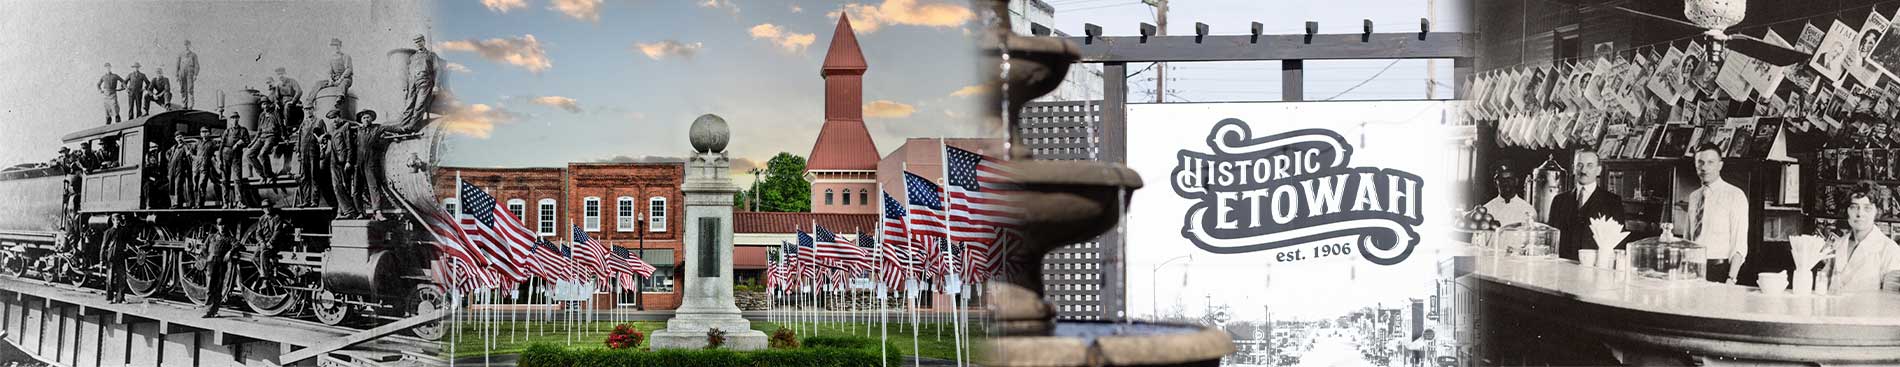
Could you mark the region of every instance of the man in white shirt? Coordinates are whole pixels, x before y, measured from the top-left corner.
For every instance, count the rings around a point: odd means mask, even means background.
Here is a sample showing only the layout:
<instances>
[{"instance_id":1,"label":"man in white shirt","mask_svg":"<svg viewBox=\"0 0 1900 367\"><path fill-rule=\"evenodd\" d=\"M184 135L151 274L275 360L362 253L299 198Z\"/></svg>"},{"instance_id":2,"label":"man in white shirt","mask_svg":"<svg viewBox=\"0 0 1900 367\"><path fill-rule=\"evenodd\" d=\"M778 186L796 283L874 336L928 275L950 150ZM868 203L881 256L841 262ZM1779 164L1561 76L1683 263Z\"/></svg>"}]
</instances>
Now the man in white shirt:
<instances>
[{"instance_id":1,"label":"man in white shirt","mask_svg":"<svg viewBox=\"0 0 1900 367\"><path fill-rule=\"evenodd\" d=\"M1705 269L1709 281L1735 284L1749 251L1748 228L1748 199L1742 190L1722 179L1721 174L1723 163L1720 149L1714 145L1702 145L1694 155L1695 172L1702 186L1690 194L1688 201L1688 219L1687 238L1704 247L1708 265Z\"/></svg>"},{"instance_id":2,"label":"man in white shirt","mask_svg":"<svg viewBox=\"0 0 1900 367\"><path fill-rule=\"evenodd\" d=\"M1498 195L1482 206L1502 225L1535 221L1536 208L1522 197L1523 188L1522 179L1505 164L1494 168L1493 182Z\"/></svg>"},{"instance_id":3,"label":"man in white shirt","mask_svg":"<svg viewBox=\"0 0 1900 367\"><path fill-rule=\"evenodd\" d=\"M1860 292L1880 290L1894 290L1896 285L1883 285L1887 274L1900 270L1900 246L1876 226L1875 220L1880 214L1879 205L1873 202L1874 190L1870 184L1862 183L1850 195L1850 203L1846 210L1846 221L1852 233L1832 245L1837 255L1836 268L1831 279L1830 289L1835 292Z\"/></svg>"}]
</instances>

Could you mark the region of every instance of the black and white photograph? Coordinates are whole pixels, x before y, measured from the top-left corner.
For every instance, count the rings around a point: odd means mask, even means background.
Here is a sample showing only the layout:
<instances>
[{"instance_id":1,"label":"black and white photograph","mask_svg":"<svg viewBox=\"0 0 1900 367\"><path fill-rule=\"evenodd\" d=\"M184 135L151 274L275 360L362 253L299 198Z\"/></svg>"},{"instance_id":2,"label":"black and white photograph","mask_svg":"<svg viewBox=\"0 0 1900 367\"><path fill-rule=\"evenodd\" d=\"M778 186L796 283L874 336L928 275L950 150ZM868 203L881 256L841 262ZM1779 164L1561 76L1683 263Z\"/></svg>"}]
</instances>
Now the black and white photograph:
<instances>
[{"instance_id":1,"label":"black and white photograph","mask_svg":"<svg viewBox=\"0 0 1900 367\"><path fill-rule=\"evenodd\" d=\"M1519 69L1600 57L1591 45L1612 43L1619 55L1662 55L1643 89L1644 116L1629 124L1582 106L1528 106L1467 117L1467 123L1505 135L1541 136L1560 131L1578 137L1578 125L1604 124L1598 140L1553 145L1518 139L1480 139L1463 171L1477 196L1522 194L1535 210L1527 221L1469 233L1468 243L1478 254L1472 271L1456 280L1462 290L1482 295L1473 358L1483 365L1777 366L1826 365L1886 365L1900 362L1900 342L1891 329L1900 323L1900 244L1895 243L1893 205L1892 81L1882 69L1890 18L1900 5L1872 1L1814 2L1735 1L1529 3L1497 0L1475 3L1479 29L1505 30L1486 34L1480 60L1507 59L1515 62L1485 63L1474 80ZM1528 55L1501 45L1552 43L1556 48ZM1657 79L1685 79L1682 89L1658 87ZM1594 14L1583 18L1549 17L1570 10Z\"/></svg>"}]
</instances>

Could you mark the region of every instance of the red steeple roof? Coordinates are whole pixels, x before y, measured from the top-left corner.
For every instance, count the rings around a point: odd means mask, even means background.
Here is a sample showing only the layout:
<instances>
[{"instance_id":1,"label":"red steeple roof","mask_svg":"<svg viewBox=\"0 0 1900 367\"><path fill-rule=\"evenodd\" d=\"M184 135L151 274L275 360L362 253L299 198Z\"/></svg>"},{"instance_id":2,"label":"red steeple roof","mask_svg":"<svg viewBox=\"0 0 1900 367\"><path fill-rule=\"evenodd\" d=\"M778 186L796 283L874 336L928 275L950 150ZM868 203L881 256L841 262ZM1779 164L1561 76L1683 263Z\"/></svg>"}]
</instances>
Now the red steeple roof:
<instances>
[{"instance_id":1,"label":"red steeple roof","mask_svg":"<svg viewBox=\"0 0 1900 367\"><path fill-rule=\"evenodd\" d=\"M841 13L831 41L820 73L826 75L837 73L848 73L854 71L859 75L868 68L847 15Z\"/></svg>"},{"instance_id":2,"label":"red steeple roof","mask_svg":"<svg viewBox=\"0 0 1900 367\"><path fill-rule=\"evenodd\" d=\"M820 73L825 81L826 105L825 122L808 158L807 170L876 170L880 156L862 118L862 76L868 68L846 15L841 15Z\"/></svg>"}]
</instances>

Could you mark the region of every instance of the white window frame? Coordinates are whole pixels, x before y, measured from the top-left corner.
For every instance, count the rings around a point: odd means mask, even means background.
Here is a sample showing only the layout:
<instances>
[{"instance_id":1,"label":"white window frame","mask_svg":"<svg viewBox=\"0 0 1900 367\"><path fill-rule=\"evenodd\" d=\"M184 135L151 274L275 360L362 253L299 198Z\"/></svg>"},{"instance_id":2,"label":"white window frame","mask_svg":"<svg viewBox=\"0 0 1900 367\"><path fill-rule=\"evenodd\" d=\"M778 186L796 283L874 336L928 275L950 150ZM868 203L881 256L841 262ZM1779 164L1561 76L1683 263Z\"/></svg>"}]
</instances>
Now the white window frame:
<instances>
[{"instance_id":1,"label":"white window frame","mask_svg":"<svg viewBox=\"0 0 1900 367\"><path fill-rule=\"evenodd\" d=\"M506 208L509 213L513 215L525 225L528 219L526 216L525 201L526 200L518 199L510 199L506 201Z\"/></svg>"},{"instance_id":2,"label":"white window frame","mask_svg":"<svg viewBox=\"0 0 1900 367\"><path fill-rule=\"evenodd\" d=\"M847 189L842 190L843 197L842 200L842 205L849 206L847 205L852 205L851 194L851 190Z\"/></svg>"},{"instance_id":3,"label":"white window frame","mask_svg":"<svg viewBox=\"0 0 1900 367\"><path fill-rule=\"evenodd\" d=\"M450 197L442 199L442 209L452 218L457 218L458 221L462 214L460 208L459 198L453 197Z\"/></svg>"},{"instance_id":4,"label":"white window frame","mask_svg":"<svg viewBox=\"0 0 1900 367\"><path fill-rule=\"evenodd\" d=\"M585 231L592 232L599 232L601 227L601 197L590 196L583 199L583 226Z\"/></svg>"},{"instance_id":5,"label":"white window frame","mask_svg":"<svg viewBox=\"0 0 1900 367\"><path fill-rule=\"evenodd\" d=\"M859 193L859 205L863 206L868 204L870 200L868 200L868 191L865 189L860 189L858 195Z\"/></svg>"},{"instance_id":6,"label":"white window frame","mask_svg":"<svg viewBox=\"0 0 1900 367\"><path fill-rule=\"evenodd\" d=\"M825 205L834 205L834 189L826 189L824 198L825 200Z\"/></svg>"},{"instance_id":7,"label":"white window frame","mask_svg":"<svg viewBox=\"0 0 1900 367\"><path fill-rule=\"evenodd\" d=\"M655 196L649 198L648 210L648 214L646 218L649 232L666 232L668 215L667 200L665 197Z\"/></svg>"},{"instance_id":8,"label":"white window frame","mask_svg":"<svg viewBox=\"0 0 1900 367\"><path fill-rule=\"evenodd\" d=\"M543 198L538 201L537 206L537 227L539 235L548 236L554 236L557 229L556 217L555 213L559 210L558 202L552 198Z\"/></svg>"},{"instance_id":9,"label":"white window frame","mask_svg":"<svg viewBox=\"0 0 1900 367\"><path fill-rule=\"evenodd\" d=\"M617 224L616 228L618 232L631 232L635 231L635 223L637 210L634 199L628 196L619 196L616 201L616 220Z\"/></svg>"}]
</instances>

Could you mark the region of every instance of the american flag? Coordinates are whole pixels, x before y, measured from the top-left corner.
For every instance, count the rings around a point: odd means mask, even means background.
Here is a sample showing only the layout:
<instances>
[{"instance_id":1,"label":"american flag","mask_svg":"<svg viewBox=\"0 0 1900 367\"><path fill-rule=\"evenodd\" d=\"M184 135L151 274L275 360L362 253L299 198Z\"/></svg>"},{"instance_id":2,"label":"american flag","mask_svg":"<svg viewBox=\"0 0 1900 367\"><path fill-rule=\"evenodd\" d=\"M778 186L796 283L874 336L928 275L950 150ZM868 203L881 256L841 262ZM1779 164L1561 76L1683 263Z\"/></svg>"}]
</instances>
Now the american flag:
<instances>
[{"instance_id":1,"label":"american flag","mask_svg":"<svg viewBox=\"0 0 1900 367\"><path fill-rule=\"evenodd\" d=\"M795 256L796 247L789 243L781 241L780 255L778 261L774 262L775 267L770 275L771 279L782 291L789 292L796 287L793 273L797 272L797 265L794 260Z\"/></svg>"},{"instance_id":2,"label":"american flag","mask_svg":"<svg viewBox=\"0 0 1900 367\"><path fill-rule=\"evenodd\" d=\"M936 184L909 172L905 172L907 199L907 230L910 238L913 257L923 255L922 261L934 261L938 244L945 235L943 206L941 190ZM927 266L923 269L927 277L936 275L928 272L934 268Z\"/></svg>"},{"instance_id":3,"label":"american flag","mask_svg":"<svg viewBox=\"0 0 1900 367\"><path fill-rule=\"evenodd\" d=\"M538 240L533 254L542 272L539 276L548 280L571 281L583 279L584 275L559 247L545 240Z\"/></svg>"},{"instance_id":4,"label":"american flag","mask_svg":"<svg viewBox=\"0 0 1900 367\"><path fill-rule=\"evenodd\" d=\"M631 290L637 290L637 284L632 276L637 275L643 278L651 278L653 273L657 269L644 261L638 256L633 254L626 248L616 246L610 248L614 258L608 261L610 270L620 279L620 285L622 289Z\"/></svg>"},{"instance_id":5,"label":"american flag","mask_svg":"<svg viewBox=\"0 0 1900 367\"><path fill-rule=\"evenodd\" d=\"M816 283L818 282L819 271L820 265L815 257L815 239L800 228L797 232L797 247L795 253L799 271L796 281L801 285Z\"/></svg>"},{"instance_id":6,"label":"american flag","mask_svg":"<svg viewBox=\"0 0 1900 367\"><path fill-rule=\"evenodd\" d=\"M1008 192L1015 189L1014 183L1009 180L1010 170L998 160L959 148L945 146L949 225L950 237L960 245L965 246L965 278L973 282L982 282L994 269L991 259L998 256L995 246L998 230L1017 228L1021 222L1020 210L1012 205L1007 198Z\"/></svg>"},{"instance_id":7,"label":"american flag","mask_svg":"<svg viewBox=\"0 0 1900 367\"><path fill-rule=\"evenodd\" d=\"M602 277L611 276L606 267L609 251L607 247L587 234L580 225L574 225L573 230L573 242L575 246L574 256L577 262L591 275Z\"/></svg>"},{"instance_id":8,"label":"american flag","mask_svg":"<svg viewBox=\"0 0 1900 367\"><path fill-rule=\"evenodd\" d=\"M460 181L460 199L463 216L460 222L463 234L475 247L487 252L486 256L499 261L488 261L489 267L495 269L500 277L507 283L518 283L539 272L531 254L535 236L507 211L498 207L494 198L468 182Z\"/></svg>"},{"instance_id":9,"label":"american flag","mask_svg":"<svg viewBox=\"0 0 1900 367\"><path fill-rule=\"evenodd\" d=\"M881 221L881 243L879 247L880 259L879 265L883 280L889 290L894 291L902 289L905 279L917 269L916 263L910 254L908 237L905 226L906 211L894 198L880 190L884 209Z\"/></svg>"},{"instance_id":10,"label":"american flag","mask_svg":"<svg viewBox=\"0 0 1900 367\"><path fill-rule=\"evenodd\" d=\"M950 235L958 240L969 239L990 239L995 234L989 228L1002 227L1006 228L1018 226L1020 220L1019 210L1010 204L1006 196L1008 190L1012 189L1007 168L994 159L958 148L945 146L948 206Z\"/></svg>"},{"instance_id":11,"label":"american flag","mask_svg":"<svg viewBox=\"0 0 1900 367\"><path fill-rule=\"evenodd\" d=\"M830 264L852 273L870 268L869 260L863 249L851 242L843 239L824 227L814 225L816 238L816 252L817 258Z\"/></svg>"}]
</instances>

